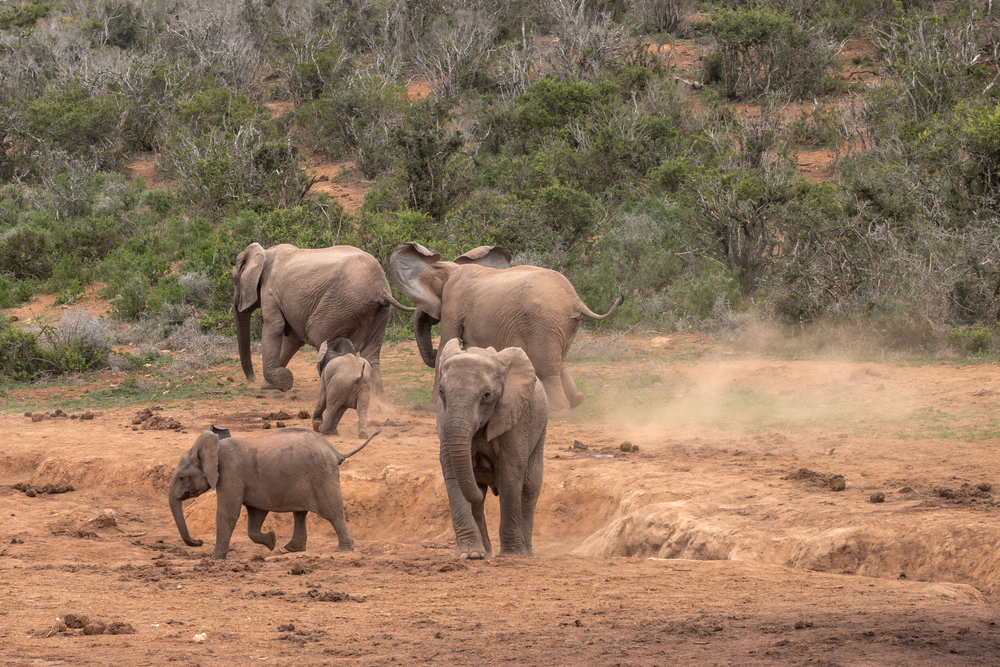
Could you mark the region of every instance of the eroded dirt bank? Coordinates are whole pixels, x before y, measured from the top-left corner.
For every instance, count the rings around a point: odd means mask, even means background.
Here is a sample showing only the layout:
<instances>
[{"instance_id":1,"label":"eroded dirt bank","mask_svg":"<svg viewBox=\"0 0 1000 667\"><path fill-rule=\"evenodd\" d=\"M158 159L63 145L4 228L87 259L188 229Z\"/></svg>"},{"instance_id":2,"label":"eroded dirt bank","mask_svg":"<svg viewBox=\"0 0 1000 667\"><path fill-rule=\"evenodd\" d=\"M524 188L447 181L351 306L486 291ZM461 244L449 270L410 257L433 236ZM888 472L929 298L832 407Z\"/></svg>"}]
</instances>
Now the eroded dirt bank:
<instances>
[{"instance_id":1,"label":"eroded dirt bank","mask_svg":"<svg viewBox=\"0 0 1000 667\"><path fill-rule=\"evenodd\" d=\"M210 493L187 504L188 526L207 546L189 549L179 540L164 499L176 460L207 424L228 425L236 433L258 430L267 411L311 409L316 384L305 353L292 361L298 387L289 395L237 392L163 404L185 430L132 430L136 406L101 406L93 420L50 419L32 423L20 408L29 398L57 406L62 388L8 395L0 422L0 505L8 515L0 534L0 662L12 664L259 664L377 664L433 661L448 664L749 664L1000 664L1000 638L994 625L998 579L997 472L994 366L903 366L761 359L654 351L646 339L628 341L643 354L625 363L582 353L573 364L575 376L602 404L549 426L544 489L536 522L536 559L454 562L451 527L439 469L433 414L412 410L402 398L370 416L385 432L342 469L348 519L358 551L336 555L333 530L311 515L308 551L287 555L250 543L240 522L226 563L207 560L214 538L214 496ZM413 361L412 344L389 347L382 362L387 383L418 387L430 378ZM130 625L135 634L82 636L83 630L51 631L67 612ZM28 497L11 483L73 485L73 492ZM334 443L341 451L352 447L353 417L349 412ZM270 517L283 545L291 535L291 517ZM836 492L828 481L839 474L846 488ZM496 501L486 509L495 529ZM639 451L621 452L625 440Z\"/></svg>"}]
</instances>

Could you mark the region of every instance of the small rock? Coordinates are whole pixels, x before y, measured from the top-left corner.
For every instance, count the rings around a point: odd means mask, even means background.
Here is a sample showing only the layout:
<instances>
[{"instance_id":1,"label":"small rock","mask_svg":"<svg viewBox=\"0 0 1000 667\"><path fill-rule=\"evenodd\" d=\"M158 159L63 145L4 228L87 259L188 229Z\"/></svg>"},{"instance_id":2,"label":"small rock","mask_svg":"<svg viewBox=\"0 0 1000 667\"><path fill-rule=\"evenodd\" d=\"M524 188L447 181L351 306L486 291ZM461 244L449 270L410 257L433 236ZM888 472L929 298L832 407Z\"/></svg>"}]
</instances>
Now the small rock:
<instances>
[{"instance_id":1,"label":"small rock","mask_svg":"<svg viewBox=\"0 0 1000 667\"><path fill-rule=\"evenodd\" d=\"M878 493L871 494L869 499L871 503L885 503L885 495L881 492L876 492Z\"/></svg>"},{"instance_id":2,"label":"small rock","mask_svg":"<svg viewBox=\"0 0 1000 667\"><path fill-rule=\"evenodd\" d=\"M99 621L95 621L84 626L83 631L83 635L100 635L105 633L106 629L105 624Z\"/></svg>"},{"instance_id":3,"label":"small rock","mask_svg":"<svg viewBox=\"0 0 1000 667\"><path fill-rule=\"evenodd\" d=\"M945 486L937 488L936 492L938 496L948 499L951 499L955 497L955 492L952 488Z\"/></svg>"},{"instance_id":4,"label":"small rock","mask_svg":"<svg viewBox=\"0 0 1000 667\"><path fill-rule=\"evenodd\" d=\"M87 410L80 415L80 419L83 420L93 420L95 416L95 415L92 411L88 410Z\"/></svg>"},{"instance_id":5,"label":"small rock","mask_svg":"<svg viewBox=\"0 0 1000 667\"><path fill-rule=\"evenodd\" d=\"M991 492L992 488L991 484L987 483L979 483L976 488L985 493Z\"/></svg>"},{"instance_id":6,"label":"small rock","mask_svg":"<svg viewBox=\"0 0 1000 667\"><path fill-rule=\"evenodd\" d=\"M26 496L33 498L37 496L37 492L32 488L30 488L25 491Z\"/></svg>"},{"instance_id":7,"label":"small rock","mask_svg":"<svg viewBox=\"0 0 1000 667\"><path fill-rule=\"evenodd\" d=\"M632 443L628 441L625 441L621 443L620 447L620 451L625 452L631 452L632 450Z\"/></svg>"},{"instance_id":8,"label":"small rock","mask_svg":"<svg viewBox=\"0 0 1000 667\"><path fill-rule=\"evenodd\" d=\"M198 633L200 634L195 634L193 638L194 641L200 643L205 642L207 639L207 633Z\"/></svg>"},{"instance_id":9,"label":"small rock","mask_svg":"<svg viewBox=\"0 0 1000 667\"><path fill-rule=\"evenodd\" d=\"M574 440L573 445L573 449L576 450L586 451L589 449L587 445L577 440Z\"/></svg>"},{"instance_id":10,"label":"small rock","mask_svg":"<svg viewBox=\"0 0 1000 667\"><path fill-rule=\"evenodd\" d=\"M828 479L827 483L830 489L836 492L844 491L846 487L846 482L845 478L841 475L833 475Z\"/></svg>"},{"instance_id":11,"label":"small rock","mask_svg":"<svg viewBox=\"0 0 1000 667\"><path fill-rule=\"evenodd\" d=\"M278 632L292 632L296 629L293 623L289 623L287 624L283 624L278 627Z\"/></svg>"},{"instance_id":12,"label":"small rock","mask_svg":"<svg viewBox=\"0 0 1000 667\"><path fill-rule=\"evenodd\" d=\"M907 574L906 576L905 572L901 572L898 577L900 579L907 579Z\"/></svg>"},{"instance_id":13,"label":"small rock","mask_svg":"<svg viewBox=\"0 0 1000 667\"><path fill-rule=\"evenodd\" d=\"M794 629L802 629L810 627L813 627L814 623L810 621L800 620L794 624Z\"/></svg>"},{"instance_id":14,"label":"small rock","mask_svg":"<svg viewBox=\"0 0 1000 667\"><path fill-rule=\"evenodd\" d=\"M911 487L907 486L906 486L897 491L900 493L914 493L914 491Z\"/></svg>"}]
</instances>

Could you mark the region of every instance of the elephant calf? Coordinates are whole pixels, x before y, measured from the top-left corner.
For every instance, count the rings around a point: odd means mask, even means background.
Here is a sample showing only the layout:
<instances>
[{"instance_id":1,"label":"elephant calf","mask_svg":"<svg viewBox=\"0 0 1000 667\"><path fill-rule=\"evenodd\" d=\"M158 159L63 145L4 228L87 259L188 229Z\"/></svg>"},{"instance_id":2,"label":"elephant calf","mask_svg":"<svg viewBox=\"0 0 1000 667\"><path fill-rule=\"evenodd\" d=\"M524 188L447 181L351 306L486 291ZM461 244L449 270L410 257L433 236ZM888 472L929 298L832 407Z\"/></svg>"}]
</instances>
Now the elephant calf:
<instances>
[{"instance_id":1,"label":"elephant calf","mask_svg":"<svg viewBox=\"0 0 1000 667\"><path fill-rule=\"evenodd\" d=\"M500 555L531 556L534 514L543 479L543 451L548 416L545 392L526 353L521 348L509 348L499 351L471 347L462 352L459 340L453 338L443 345L437 357L437 425L440 441L440 458L456 536L456 557L474 559L488 558L493 554L484 514L485 495L489 488L500 497Z\"/></svg>"},{"instance_id":2,"label":"elephant calf","mask_svg":"<svg viewBox=\"0 0 1000 667\"><path fill-rule=\"evenodd\" d=\"M274 550L276 539L274 531L263 534L260 527L269 512L291 512L295 515L293 539L284 547L289 551L303 551L306 547L306 512L315 512L332 524L338 537L338 551L353 551L353 542L345 521L338 469L342 462L362 449L381 431L377 431L359 447L347 454L340 454L320 435L306 429L288 428L256 437L219 437L220 430L213 427L201 433L190 450L181 456L169 489L170 507L181 537L188 546L199 547L203 542L190 537L183 514L182 501L203 494L211 488L217 491L216 542L213 558L225 560L242 505L247 507L248 535L252 541Z\"/></svg>"},{"instance_id":3,"label":"elephant calf","mask_svg":"<svg viewBox=\"0 0 1000 667\"><path fill-rule=\"evenodd\" d=\"M369 362L357 354L351 341L345 338L340 338L332 346L324 342L320 347L317 367L320 377L318 395L313 414L313 430L326 435L337 435L340 421L347 409L352 408L356 410L358 418L358 437L362 439L367 437L367 414L371 389L372 368Z\"/></svg>"}]
</instances>

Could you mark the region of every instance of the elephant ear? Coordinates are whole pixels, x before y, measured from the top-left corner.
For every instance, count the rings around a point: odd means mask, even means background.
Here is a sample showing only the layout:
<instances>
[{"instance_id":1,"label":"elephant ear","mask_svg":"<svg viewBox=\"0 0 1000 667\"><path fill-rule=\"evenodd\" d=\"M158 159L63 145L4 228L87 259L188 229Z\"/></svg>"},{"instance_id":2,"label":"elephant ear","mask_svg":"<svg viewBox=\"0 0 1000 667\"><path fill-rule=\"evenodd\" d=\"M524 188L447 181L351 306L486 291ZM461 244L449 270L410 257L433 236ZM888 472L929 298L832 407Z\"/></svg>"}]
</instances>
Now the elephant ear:
<instances>
[{"instance_id":1,"label":"elephant ear","mask_svg":"<svg viewBox=\"0 0 1000 667\"><path fill-rule=\"evenodd\" d=\"M206 430L199 437L195 444L194 449L196 450L202 471L205 475L212 489L216 488L219 477L218 448L219 436L211 430Z\"/></svg>"},{"instance_id":2,"label":"elephant ear","mask_svg":"<svg viewBox=\"0 0 1000 667\"><path fill-rule=\"evenodd\" d=\"M351 341L346 338L339 338L331 348L333 356L352 355L356 355L356 350Z\"/></svg>"},{"instance_id":3,"label":"elephant ear","mask_svg":"<svg viewBox=\"0 0 1000 667\"><path fill-rule=\"evenodd\" d=\"M507 348L496 354L496 360L503 376L503 393L487 426L487 440L491 441L514 427L525 414L535 389L536 375L532 364L524 351L520 348Z\"/></svg>"},{"instance_id":4,"label":"elephant ear","mask_svg":"<svg viewBox=\"0 0 1000 667\"><path fill-rule=\"evenodd\" d=\"M452 338L437 351L435 374L435 388L438 386L445 361L456 354L463 352L462 340L456 338ZM436 400L436 397L432 397L432 400Z\"/></svg>"},{"instance_id":5,"label":"elephant ear","mask_svg":"<svg viewBox=\"0 0 1000 667\"><path fill-rule=\"evenodd\" d=\"M454 260L455 263L461 265L470 264L474 264L490 268L503 269L510 268L512 259L512 253L508 248L501 246L480 246L463 254Z\"/></svg>"},{"instance_id":6,"label":"elephant ear","mask_svg":"<svg viewBox=\"0 0 1000 667\"><path fill-rule=\"evenodd\" d=\"M251 244L237 256L236 263L232 271L232 276L234 283L234 300L237 312L243 312L258 302L258 288L266 257L265 249L257 242Z\"/></svg>"},{"instance_id":7,"label":"elephant ear","mask_svg":"<svg viewBox=\"0 0 1000 667\"><path fill-rule=\"evenodd\" d=\"M440 254L433 253L418 243L411 242L398 245L390 258L390 276L394 284L421 310L437 320L441 320L441 296L445 284L450 276L450 269L445 265L453 263L440 263Z\"/></svg>"}]
</instances>

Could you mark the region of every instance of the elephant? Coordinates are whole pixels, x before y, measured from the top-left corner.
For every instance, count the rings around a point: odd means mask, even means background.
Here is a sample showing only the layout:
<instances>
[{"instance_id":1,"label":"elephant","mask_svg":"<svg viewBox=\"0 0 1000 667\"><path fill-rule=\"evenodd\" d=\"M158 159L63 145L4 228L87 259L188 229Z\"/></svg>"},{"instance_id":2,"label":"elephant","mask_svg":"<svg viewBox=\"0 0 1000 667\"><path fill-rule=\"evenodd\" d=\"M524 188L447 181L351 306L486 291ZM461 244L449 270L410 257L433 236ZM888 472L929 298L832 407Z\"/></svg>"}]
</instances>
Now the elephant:
<instances>
[{"instance_id":1,"label":"elephant","mask_svg":"<svg viewBox=\"0 0 1000 667\"><path fill-rule=\"evenodd\" d=\"M431 326L441 321L440 346L452 339L460 337L467 345L496 348L519 347L526 353L545 388L553 413L564 413L582 403L584 399L563 363L584 316L602 320L612 315L625 298L620 295L606 314L598 316L585 305L567 279L556 271L534 266L510 267L511 253L505 247L485 246L469 251L451 263L417 243L411 242L398 245L390 258L390 274L393 282L417 307L414 317L414 329L418 347L425 364L434 368L436 352L431 344Z\"/></svg>"},{"instance_id":2,"label":"elephant","mask_svg":"<svg viewBox=\"0 0 1000 667\"><path fill-rule=\"evenodd\" d=\"M307 429L289 428L257 437L229 437L221 439L213 427L202 431L189 451L182 455L176 468L168 492L170 508L182 540L189 546L198 547L204 543L189 536L182 508L182 501L201 495L211 488L217 491L216 540L213 558L224 560L228 552L231 537L243 506L247 508L248 535L252 541L274 550L276 539L274 531L264 534L260 530L268 512L292 512L294 516L293 537L284 548L289 551L303 551L306 547L306 515L310 510L332 523L338 538L337 551L353 551L353 541L345 521L339 478L339 465L359 451L382 431L377 431L360 446L347 454L338 453L322 436Z\"/></svg>"},{"instance_id":3,"label":"elephant","mask_svg":"<svg viewBox=\"0 0 1000 667\"><path fill-rule=\"evenodd\" d=\"M287 391L293 386L293 375L286 367L293 355L306 343L318 349L323 342L331 342L343 337L348 338L372 366L372 384L377 395L383 395L379 358L384 334L393 307L409 312L416 310L395 301L382 267L373 256L353 246L336 246L320 249L301 249L289 244L276 245L266 250L258 243L252 243L238 255L232 274L234 285L234 309L241 365L248 382L256 382L250 351L250 315L259 307L263 312L262 353L264 380L260 388Z\"/></svg>"},{"instance_id":4,"label":"elephant","mask_svg":"<svg viewBox=\"0 0 1000 667\"><path fill-rule=\"evenodd\" d=\"M535 508L543 480L543 452L548 418L545 392L525 352L519 348L507 348L501 351L471 347L463 351L459 339L453 338L441 346L436 367L437 405L436 420L440 444L440 460L445 481L456 539L455 556L460 559L479 559L492 557L492 549L485 520L484 505L487 488L500 498L500 555L533 556L532 537Z\"/></svg>"},{"instance_id":5,"label":"elephant","mask_svg":"<svg viewBox=\"0 0 1000 667\"><path fill-rule=\"evenodd\" d=\"M332 346L325 342L320 346L317 368L320 378L317 400L313 413L313 429L317 432L326 435L337 435L339 422L347 409L352 408L356 410L358 418L358 437L362 439L367 438L367 415L370 393L371 367L369 362L357 354L349 339L340 338Z\"/></svg>"}]
</instances>

